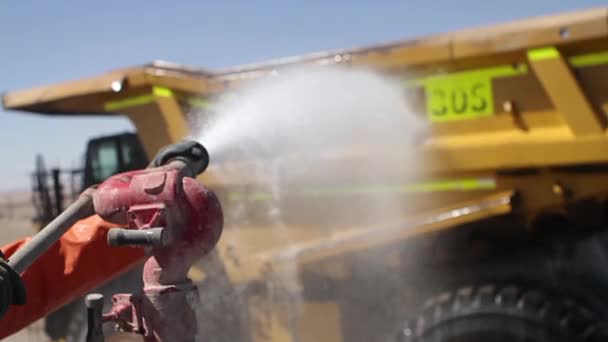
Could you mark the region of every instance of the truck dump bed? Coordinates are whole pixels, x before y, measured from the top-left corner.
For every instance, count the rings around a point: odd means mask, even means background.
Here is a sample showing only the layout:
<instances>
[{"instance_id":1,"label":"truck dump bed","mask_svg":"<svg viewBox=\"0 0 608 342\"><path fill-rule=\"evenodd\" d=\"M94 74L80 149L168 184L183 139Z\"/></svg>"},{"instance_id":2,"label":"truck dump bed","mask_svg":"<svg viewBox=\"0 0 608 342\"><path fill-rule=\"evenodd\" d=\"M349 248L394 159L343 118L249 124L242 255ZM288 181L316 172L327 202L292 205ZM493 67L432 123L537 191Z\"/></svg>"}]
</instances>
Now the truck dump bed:
<instances>
[{"instance_id":1,"label":"truck dump bed","mask_svg":"<svg viewBox=\"0 0 608 342\"><path fill-rule=\"evenodd\" d=\"M28 90L10 92L3 97L5 108L52 114L111 114L125 108L120 102L150 93L150 87L166 87L182 97L206 98L244 80L256 78L289 66L306 64L367 66L394 75L403 74L405 88L419 100L419 109L427 114L433 128L425 148L433 167L439 171L524 168L541 166L604 162L608 160L607 140L605 134L608 95L604 90L608 83L608 13L605 8L584 11L525 20L496 26L472 29L408 41L360 49L321 53L212 72L161 62L112 72L98 77Z\"/></svg>"}]
</instances>

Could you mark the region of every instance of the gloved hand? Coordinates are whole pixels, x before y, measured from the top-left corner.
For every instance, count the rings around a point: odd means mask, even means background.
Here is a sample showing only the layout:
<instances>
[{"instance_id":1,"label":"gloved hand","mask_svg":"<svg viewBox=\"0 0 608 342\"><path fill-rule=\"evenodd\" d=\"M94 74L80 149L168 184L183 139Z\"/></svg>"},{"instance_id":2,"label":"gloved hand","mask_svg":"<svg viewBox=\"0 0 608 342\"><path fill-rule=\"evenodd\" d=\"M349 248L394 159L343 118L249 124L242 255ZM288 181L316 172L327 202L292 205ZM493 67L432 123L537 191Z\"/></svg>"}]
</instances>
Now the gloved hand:
<instances>
[{"instance_id":1,"label":"gloved hand","mask_svg":"<svg viewBox=\"0 0 608 342\"><path fill-rule=\"evenodd\" d=\"M208 165L209 161L209 157L207 151L199 142L186 140L181 142L170 145L163 148L159 151L152 161L151 166L156 167L166 164L169 160L174 159L185 158L191 160L201 161L201 163L197 163L198 170L193 170L198 174L202 173Z\"/></svg>"},{"instance_id":2,"label":"gloved hand","mask_svg":"<svg viewBox=\"0 0 608 342\"><path fill-rule=\"evenodd\" d=\"M20 275L15 272L7 263L2 252L0 250L0 319L6 312L10 305L21 305L25 304L26 298L26 294L24 285Z\"/></svg>"}]
</instances>

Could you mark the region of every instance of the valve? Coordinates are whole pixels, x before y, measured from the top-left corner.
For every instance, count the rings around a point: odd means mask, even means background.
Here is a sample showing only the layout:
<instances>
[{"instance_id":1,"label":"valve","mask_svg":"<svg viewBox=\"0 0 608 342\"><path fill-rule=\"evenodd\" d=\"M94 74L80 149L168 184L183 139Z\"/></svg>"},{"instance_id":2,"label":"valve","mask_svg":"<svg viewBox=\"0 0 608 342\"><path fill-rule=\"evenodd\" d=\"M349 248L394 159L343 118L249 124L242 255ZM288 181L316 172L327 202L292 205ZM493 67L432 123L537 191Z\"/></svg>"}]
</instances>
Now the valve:
<instances>
[{"instance_id":1,"label":"valve","mask_svg":"<svg viewBox=\"0 0 608 342\"><path fill-rule=\"evenodd\" d=\"M114 294L112 311L102 315L97 306L100 302L99 295L90 295L87 299L91 341L99 342L95 338L104 338L98 332L102 321L113 321L124 331L142 334L145 341L194 341L197 333L196 309L200 306L197 288L187 276L190 267L217 244L222 231L223 215L217 196L193 179L208 166L208 154L200 144L191 142L174 145L176 150L166 149L160 152L149 169L127 172L110 177L96 189L93 199L96 213L105 220L127 228L111 228L107 237L108 244L117 248L124 246L147 248L149 257L144 265L143 276L144 288L137 294Z\"/></svg>"}]
</instances>

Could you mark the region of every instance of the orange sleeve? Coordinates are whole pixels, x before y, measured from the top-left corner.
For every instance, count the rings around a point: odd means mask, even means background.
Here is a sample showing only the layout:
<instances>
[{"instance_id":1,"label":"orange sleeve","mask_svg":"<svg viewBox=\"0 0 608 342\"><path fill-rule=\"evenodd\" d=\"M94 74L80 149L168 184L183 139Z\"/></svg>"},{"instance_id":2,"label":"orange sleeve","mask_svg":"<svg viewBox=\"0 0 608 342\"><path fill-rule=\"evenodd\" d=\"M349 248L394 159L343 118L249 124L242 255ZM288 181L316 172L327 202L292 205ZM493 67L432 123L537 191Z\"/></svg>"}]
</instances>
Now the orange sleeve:
<instances>
[{"instance_id":1,"label":"orange sleeve","mask_svg":"<svg viewBox=\"0 0 608 342\"><path fill-rule=\"evenodd\" d=\"M6 314L0 321L0 339L7 337L57 309L68 302L86 294L93 289L120 274L142 260L144 253L143 248L115 247L108 247L106 240L108 228L116 226L102 220L97 216L92 216L78 222L63 235L58 243L54 245L28 269L22 275L26 289L27 303L23 306L12 306ZM29 240L28 238L3 247L2 250L8 259L21 246Z\"/></svg>"}]
</instances>

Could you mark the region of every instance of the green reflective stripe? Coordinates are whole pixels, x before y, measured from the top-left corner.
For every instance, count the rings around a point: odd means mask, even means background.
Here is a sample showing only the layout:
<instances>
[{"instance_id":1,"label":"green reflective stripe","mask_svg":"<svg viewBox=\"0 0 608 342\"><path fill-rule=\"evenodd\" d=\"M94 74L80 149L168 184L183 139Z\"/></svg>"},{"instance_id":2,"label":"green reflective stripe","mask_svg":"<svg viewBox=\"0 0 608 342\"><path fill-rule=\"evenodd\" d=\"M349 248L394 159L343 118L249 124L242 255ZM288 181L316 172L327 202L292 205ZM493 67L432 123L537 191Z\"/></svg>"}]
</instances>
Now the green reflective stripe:
<instances>
[{"instance_id":1,"label":"green reflective stripe","mask_svg":"<svg viewBox=\"0 0 608 342\"><path fill-rule=\"evenodd\" d=\"M465 191L492 190L496 189L496 181L492 178L473 178L468 179L433 181L401 185L348 186L340 187L309 188L301 190L289 190L288 193L297 196L343 196L364 195L387 194L422 193L429 193L455 191ZM228 194L229 199L236 200L247 198L248 200L259 201L269 200L273 198L272 193L260 191L256 192L241 192L233 191Z\"/></svg>"},{"instance_id":2,"label":"green reflective stripe","mask_svg":"<svg viewBox=\"0 0 608 342\"><path fill-rule=\"evenodd\" d=\"M151 94L147 94L123 99L115 101L108 101L104 103L104 109L107 111L114 111L137 106L149 104L154 102L156 98L163 97L168 98L177 96L170 88L155 86L152 90ZM188 97L184 99L191 107L209 108L213 106L209 101L194 97Z\"/></svg>"},{"instance_id":3,"label":"green reflective stripe","mask_svg":"<svg viewBox=\"0 0 608 342\"><path fill-rule=\"evenodd\" d=\"M602 52L592 53L579 55L570 57L568 59L569 64L574 67L582 67L606 64L608 64L608 51L604 51ZM560 56L560 52L554 47L548 47L544 48L530 50L528 51L528 55L529 59L533 61L538 60L558 58Z\"/></svg>"},{"instance_id":4,"label":"green reflective stripe","mask_svg":"<svg viewBox=\"0 0 608 342\"><path fill-rule=\"evenodd\" d=\"M168 88L155 86L154 88L153 86L152 93L153 95L159 97L173 97L174 95L172 90Z\"/></svg>"},{"instance_id":5,"label":"green reflective stripe","mask_svg":"<svg viewBox=\"0 0 608 342\"><path fill-rule=\"evenodd\" d=\"M456 191L490 190L495 189L496 187L496 183L494 179L464 179L460 180L452 180L418 183L406 187L406 192L433 192Z\"/></svg>"},{"instance_id":6,"label":"green reflective stripe","mask_svg":"<svg viewBox=\"0 0 608 342\"><path fill-rule=\"evenodd\" d=\"M607 52L603 52L587 54L576 56L570 57L569 62L572 66L577 67L595 66L596 65L608 64L608 50Z\"/></svg>"},{"instance_id":7,"label":"green reflective stripe","mask_svg":"<svg viewBox=\"0 0 608 342\"><path fill-rule=\"evenodd\" d=\"M374 194L407 193L419 193L457 191L468 191L494 189L496 185L493 179L464 179L458 180L435 181L401 185L393 186L356 186L340 187L310 188L297 192L297 194L310 195L351 195Z\"/></svg>"},{"instance_id":8,"label":"green reflective stripe","mask_svg":"<svg viewBox=\"0 0 608 342\"><path fill-rule=\"evenodd\" d=\"M108 101L104 103L104 109L107 111L113 111L120 110L132 107L144 105L149 104L154 102L157 97L173 97L173 91L169 88L154 86L152 90L151 94L147 94L133 97L126 98L121 100L112 101Z\"/></svg>"},{"instance_id":9,"label":"green reflective stripe","mask_svg":"<svg viewBox=\"0 0 608 342\"><path fill-rule=\"evenodd\" d=\"M209 101L193 97L189 97L191 98L186 98L186 101L190 106L200 108L212 108L213 106Z\"/></svg>"},{"instance_id":10,"label":"green reflective stripe","mask_svg":"<svg viewBox=\"0 0 608 342\"><path fill-rule=\"evenodd\" d=\"M554 47L543 47L545 48L532 49L528 51L528 56L529 60L534 61L535 61L558 58L560 55L559 51Z\"/></svg>"},{"instance_id":11,"label":"green reflective stripe","mask_svg":"<svg viewBox=\"0 0 608 342\"><path fill-rule=\"evenodd\" d=\"M146 94L148 95L144 95L133 97L127 98L122 100L112 101L108 101L104 103L104 109L107 111L114 111L132 107L139 106L151 103L154 101L155 97L150 94Z\"/></svg>"}]
</instances>

